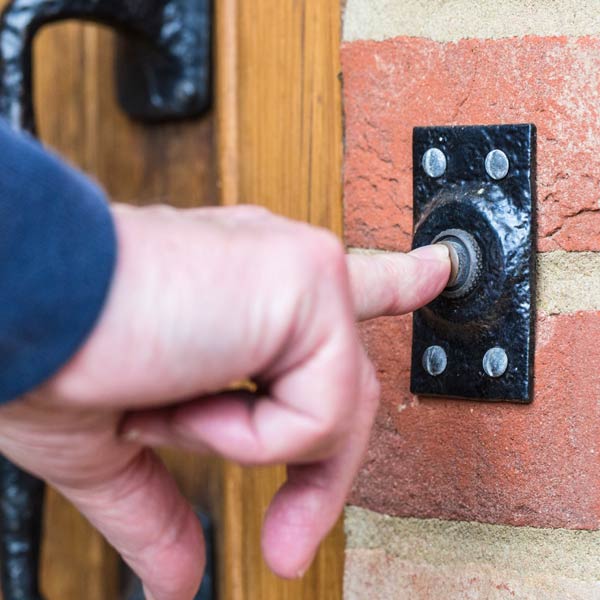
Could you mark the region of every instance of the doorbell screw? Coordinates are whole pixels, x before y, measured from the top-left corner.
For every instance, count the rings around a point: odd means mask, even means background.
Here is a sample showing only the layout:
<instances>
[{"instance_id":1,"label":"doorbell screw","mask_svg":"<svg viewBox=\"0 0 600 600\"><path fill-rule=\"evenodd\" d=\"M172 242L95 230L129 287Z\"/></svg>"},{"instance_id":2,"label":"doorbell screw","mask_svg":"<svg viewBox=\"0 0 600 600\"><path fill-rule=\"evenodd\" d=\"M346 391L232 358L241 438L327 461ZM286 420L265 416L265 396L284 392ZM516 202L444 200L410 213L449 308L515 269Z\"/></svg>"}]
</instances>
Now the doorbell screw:
<instances>
[{"instance_id":1,"label":"doorbell screw","mask_svg":"<svg viewBox=\"0 0 600 600\"><path fill-rule=\"evenodd\" d=\"M494 149L487 156L485 162L486 173L494 180L502 180L507 176L510 169L510 165L508 157L502 150Z\"/></svg>"},{"instance_id":2,"label":"doorbell screw","mask_svg":"<svg viewBox=\"0 0 600 600\"><path fill-rule=\"evenodd\" d=\"M423 157L422 164L424 170L427 175L432 178L439 178L445 174L447 167L447 160L445 155L439 148L431 148L426 151Z\"/></svg>"},{"instance_id":3,"label":"doorbell screw","mask_svg":"<svg viewBox=\"0 0 600 600\"><path fill-rule=\"evenodd\" d=\"M431 346L426 349L423 356L422 363L425 370L432 376L437 376L441 374L446 370L447 364L447 356L445 350L439 346Z\"/></svg>"},{"instance_id":4,"label":"doorbell screw","mask_svg":"<svg viewBox=\"0 0 600 600\"><path fill-rule=\"evenodd\" d=\"M497 347L487 351L483 359L483 367L485 372L489 377L498 378L506 373L508 366L508 357L504 349Z\"/></svg>"}]
</instances>

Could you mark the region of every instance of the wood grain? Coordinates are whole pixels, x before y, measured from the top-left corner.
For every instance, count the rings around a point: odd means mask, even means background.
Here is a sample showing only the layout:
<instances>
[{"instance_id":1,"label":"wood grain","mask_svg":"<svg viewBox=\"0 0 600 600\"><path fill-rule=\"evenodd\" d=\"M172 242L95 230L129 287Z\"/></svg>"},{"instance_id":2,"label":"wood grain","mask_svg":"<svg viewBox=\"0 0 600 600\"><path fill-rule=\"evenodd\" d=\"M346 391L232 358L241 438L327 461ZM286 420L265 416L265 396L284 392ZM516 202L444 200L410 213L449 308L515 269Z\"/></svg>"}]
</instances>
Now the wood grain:
<instances>
[{"instance_id":1,"label":"wood grain","mask_svg":"<svg viewBox=\"0 0 600 600\"><path fill-rule=\"evenodd\" d=\"M77 23L67 23L47 28L35 43L35 104L38 111L41 140L100 181L113 199L140 205L159 202L185 207L213 204L217 201L215 155L213 148L214 120L212 116L195 122L147 127L130 121L115 103L113 64L114 56L114 35L104 28ZM115 600L120 597L119 559L101 536L58 494L50 489L46 507L42 573L43 588L49 600ZM187 497L195 504L207 507L218 515L220 504L221 470L219 461L210 461L176 452L167 452L163 456Z\"/></svg>"},{"instance_id":2,"label":"wood grain","mask_svg":"<svg viewBox=\"0 0 600 600\"><path fill-rule=\"evenodd\" d=\"M261 0L254 2L227 0L217 5L218 68L219 176L222 203L259 203L278 213L328 228L340 234L342 229L341 173L342 157L342 121L339 74L340 8L338 0L307 0L296 2ZM221 598L225 600L334 600L342 598L342 584L344 539L340 523L323 546L313 567L301 582L288 582L278 579L268 571L260 555L260 532L263 514L274 493L285 479L283 468L247 470L229 464L224 475L224 516L226 525L221 552ZM231 15L235 15L235 31L232 31Z\"/></svg>"}]
</instances>

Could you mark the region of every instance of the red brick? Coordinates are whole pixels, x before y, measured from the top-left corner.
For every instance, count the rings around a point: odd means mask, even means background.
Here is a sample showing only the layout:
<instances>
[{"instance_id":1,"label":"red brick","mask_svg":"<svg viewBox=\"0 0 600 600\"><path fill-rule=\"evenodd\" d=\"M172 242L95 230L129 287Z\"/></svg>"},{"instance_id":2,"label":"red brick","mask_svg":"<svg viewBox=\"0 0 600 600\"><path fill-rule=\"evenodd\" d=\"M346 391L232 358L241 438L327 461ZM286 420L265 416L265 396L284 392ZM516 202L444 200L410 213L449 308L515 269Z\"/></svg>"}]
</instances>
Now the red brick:
<instances>
[{"instance_id":1,"label":"red brick","mask_svg":"<svg viewBox=\"0 0 600 600\"><path fill-rule=\"evenodd\" d=\"M410 245L412 224L411 135L415 125L440 125L533 122L538 128L539 250L546 251L561 249L577 251L600 250L600 115L600 37L570 38L526 37L500 40L466 40L456 43L440 43L418 38L401 38L380 42L354 42L345 45L342 50L346 123L345 195L347 241L351 246L407 249Z\"/></svg>"},{"instance_id":2,"label":"red brick","mask_svg":"<svg viewBox=\"0 0 600 600\"><path fill-rule=\"evenodd\" d=\"M591 312L540 318L538 327L535 376L536 386L534 403L528 406L417 398L409 394L410 348L410 317L381 320L364 325L364 340L382 381L382 404L368 457L355 485L350 503L391 515L441 518L521 525L583 529L600 529L600 371L599 367L600 313Z\"/></svg>"}]
</instances>

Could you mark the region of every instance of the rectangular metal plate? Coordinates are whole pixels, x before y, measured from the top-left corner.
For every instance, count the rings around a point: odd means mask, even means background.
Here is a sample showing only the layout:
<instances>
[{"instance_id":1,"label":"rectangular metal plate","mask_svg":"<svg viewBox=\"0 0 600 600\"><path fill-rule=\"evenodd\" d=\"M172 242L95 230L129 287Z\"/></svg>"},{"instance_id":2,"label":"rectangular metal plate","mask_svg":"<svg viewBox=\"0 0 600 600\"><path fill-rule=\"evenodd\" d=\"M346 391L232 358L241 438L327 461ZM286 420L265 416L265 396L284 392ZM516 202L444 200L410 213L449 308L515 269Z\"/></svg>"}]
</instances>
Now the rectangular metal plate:
<instances>
[{"instance_id":1,"label":"rectangular metal plate","mask_svg":"<svg viewBox=\"0 0 600 600\"><path fill-rule=\"evenodd\" d=\"M413 140L414 206L415 248L429 244L442 230L462 229L474 238L481 252L481 272L476 286L467 296L459 299L442 296L414 315L411 391L416 394L495 401L530 402L532 398L535 283L534 235L536 130L534 125L503 125L495 126L415 128ZM486 159L492 150L501 150L508 159L508 175L496 180L493 169L486 168ZM423 160L425 153L434 147L444 154L446 166L443 174L427 172ZM430 374L432 365L423 359L429 347L442 348L446 361L445 369L437 375ZM491 349L501 349L509 360L506 370L499 376L483 358L499 354Z\"/></svg>"}]
</instances>

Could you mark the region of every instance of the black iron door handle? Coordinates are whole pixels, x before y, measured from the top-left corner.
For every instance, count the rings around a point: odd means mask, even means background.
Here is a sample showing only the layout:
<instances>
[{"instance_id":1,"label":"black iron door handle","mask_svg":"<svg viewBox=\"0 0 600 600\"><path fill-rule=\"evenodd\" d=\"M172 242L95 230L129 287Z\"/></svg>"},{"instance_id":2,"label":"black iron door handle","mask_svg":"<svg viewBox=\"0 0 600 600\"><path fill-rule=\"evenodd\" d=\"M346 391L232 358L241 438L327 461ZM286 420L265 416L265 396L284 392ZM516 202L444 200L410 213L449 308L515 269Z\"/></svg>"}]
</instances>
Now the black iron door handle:
<instances>
[{"instance_id":1,"label":"black iron door handle","mask_svg":"<svg viewBox=\"0 0 600 600\"><path fill-rule=\"evenodd\" d=\"M0 22L0 112L17 128L35 132L35 122L32 91L32 40L40 28L51 23L68 19L79 19L111 26L124 34L121 40L116 68L119 100L124 110L134 118L151 121L170 120L197 116L207 109L210 102L211 9L210 0L13 0L5 9Z\"/></svg>"},{"instance_id":2,"label":"black iron door handle","mask_svg":"<svg viewBox=\"0 0 600 600\"><path fill-rule=\"evenodd\" d=\"M37 32L46 25L68 19L78 19L110 26L121 33L115 71L117 79L118 99L123 109L133 118L145 121L163 121L184 119L201 115L210 106L211 8L211 0L13 0L5 9L0 19L0 113L14 129L37 133L32 88L32 42ZM0 457L0 577L4 600L42 600L38 574L44 484Z\"/></svg>"}]
</instances>

